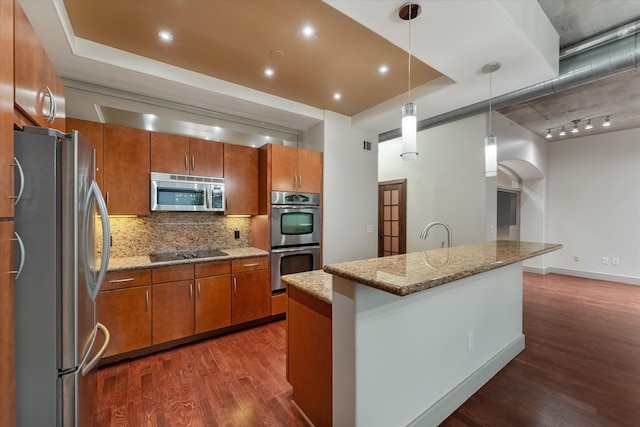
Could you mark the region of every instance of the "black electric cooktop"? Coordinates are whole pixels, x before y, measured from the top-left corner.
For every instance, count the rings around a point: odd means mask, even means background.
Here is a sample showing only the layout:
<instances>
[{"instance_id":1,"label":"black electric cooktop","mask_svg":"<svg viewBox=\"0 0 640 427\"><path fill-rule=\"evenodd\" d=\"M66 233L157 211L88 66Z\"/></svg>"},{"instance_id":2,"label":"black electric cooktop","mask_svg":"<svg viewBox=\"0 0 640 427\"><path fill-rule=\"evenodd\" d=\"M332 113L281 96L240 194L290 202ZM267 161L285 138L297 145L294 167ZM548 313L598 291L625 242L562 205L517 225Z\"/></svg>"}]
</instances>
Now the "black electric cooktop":
<instances>
[{"instance_id":1,"label":"black electric cooktop","mask_svg":"<svg viewBox=\"0 0 640 427\"><path fill-rule=\"evenodd\" d=\"M185 251L164 253L152 254L150 256L150 262L164 262L169 261L189 259L206 258L212 257L227 256L228 254L224 252L217 249L207 249L209 250L189 251Z\"/></svg>"}]
</instances>

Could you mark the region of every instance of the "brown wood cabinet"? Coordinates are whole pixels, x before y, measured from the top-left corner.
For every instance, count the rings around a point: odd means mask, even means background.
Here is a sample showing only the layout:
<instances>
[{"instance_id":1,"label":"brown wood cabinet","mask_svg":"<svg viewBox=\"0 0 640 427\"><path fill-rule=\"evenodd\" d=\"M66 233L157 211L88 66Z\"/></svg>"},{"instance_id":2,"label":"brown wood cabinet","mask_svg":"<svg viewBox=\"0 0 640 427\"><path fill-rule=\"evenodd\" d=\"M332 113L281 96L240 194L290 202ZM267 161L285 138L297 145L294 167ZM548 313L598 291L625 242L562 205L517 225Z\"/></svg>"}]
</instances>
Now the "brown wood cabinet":
<instances>
[{"instance_id":1,"label":"brown wood cabinet","mask_svg":"<svg viewBox=\"0 0 640 427\"><path fill-rule=\"evenodd\" d=\"M13 135L14 83L13 24L13 1L0 1L0 218L11 218L14 214L14 167L10 166L14 163ZM2 350L0 350L0 358L2 358Z\"/></svg>"},{"instance_id":2,"label":"brown wood cabinet","mask_svg":"<svg viewBox=\"0 0 640 427\"><path fill-rule=\"evenodd\" d=\"M199 333L206 332L232 325L231 324L231 280L230 275L223 275L221 276L205 277L196 279L195 321L195 333Z\"/></svg>"},{"instance_id":3,"label":"brown wood cabinet","mask_svg":"<svg viewBox=\"0 0 640 427\"><path fill-rule=\"evenodd\" d=\"M151 346L151 318L152 314L151 297L151 285L142 286L102 291L98 294L97 303L98 321L108 328L111 335L111 339L104 357L111 356Z\"/></svg>"},{"instance_id":4,"label":"brown wood cabinet","mask_svg":"<svg viewBox=\"0 0 640 427\"><path fill-rule=\"evenodd\" d=\"M64 86L53 65L50 61L27 17L17 1L15 3L15 37L14 41L15 93L15 104L33 123L43 127L49 127L61 130L65 130L65 107Z\"/></svg>"},{"instance_id":5,"label":"brown wood cabinet","mask_svg":"<svg viewBox=\"0 0 640 427\"><path fill-rule=\"evenodd\" d=\"M224 144L224 173L225 183L226 205L225 214L241 214L258 215L259 168L258 163L258 149L250 147L231 144Z\"/></svg>"},{"instance_id":6,"label":"brown wood cabinet","mask_svg":"<svg viewBox=\"0 0 640 427\"><path fill-rule=\"evenodd\" d=\"M323 156L321 152L307 150L286 146L273 144L269 147L271 150L271 165L270 169L271 177L271 191L288 191L312 193L322 193L322 188Z\"/></svg>"},{"instance_id":7,"label":"brown wood cabinet","mask_svg":"<svg viewBox=\"0 0 640 427\"><path fill-rule=\"evenodd\" d=\"M151 132L151 171L156 172L204 176L222 177L223 169L223 143L163 133Z\"/></svg>"},{"instance_id":8,"label":"brown wood cabinet","mask_svg":"<svg viewBox=\"0 0 640 427\"><path fill-rule=\"evenodd\" d=\"M103 124L101 123L72 118L66 118L66 132L71 132L72 130L76 130L86 138L91 143L95 150L96 181L101 191L103 188Z\"/></svg>"},{"instance_id":9,"label":"brown wood cabinet","mask_svg":"<svg viewBox=\"0 0 640 427\"><path fill-rule=\"evenodd\" d=\"M13 269L13 246L12 242L14 227L14 222L0 220L0 426L15 426L15 351L14 306L14 274L10 273ZM0 7L6 2L0 2Z\"/></svg>"},{"instance_id":10,"label":"brown wood cabinet","mask_svg":"<svg viewBox=\"0 0 640 427\"><path fill-rule=\"evenodd\" d=\"M157 344L166 342L193 335L194 331L194 299L193 279L159 284L153 284L153 305L152 328L152 340L153 344Z\"/></svg>"},{"instance_id":11,"label":"brown wood cabinet","mask_svg":"<svg viewBox=\"0 0 640 427\"><path fill-rule=\"evenodd\" d=\"M107 207L110 214L139 215L150 215L150 132L143 130L113 125L105 123L104 128L103 160L104 164L104 184L103 191L107 203Z\"/></svg>"},{"instance_id":12,"label":"brown wood cabinet","mask_svg":"<svg viewBox=\"0 0 640 427\"><path fill-rule=\"evenodd\" d=\"M271 301L270 280L268 266L268 257L252 258L236 260L232 261L232 287L231 310L232 315L231 324L237 324L270 316L270 311Z\"/></svg>"}]
</instances>

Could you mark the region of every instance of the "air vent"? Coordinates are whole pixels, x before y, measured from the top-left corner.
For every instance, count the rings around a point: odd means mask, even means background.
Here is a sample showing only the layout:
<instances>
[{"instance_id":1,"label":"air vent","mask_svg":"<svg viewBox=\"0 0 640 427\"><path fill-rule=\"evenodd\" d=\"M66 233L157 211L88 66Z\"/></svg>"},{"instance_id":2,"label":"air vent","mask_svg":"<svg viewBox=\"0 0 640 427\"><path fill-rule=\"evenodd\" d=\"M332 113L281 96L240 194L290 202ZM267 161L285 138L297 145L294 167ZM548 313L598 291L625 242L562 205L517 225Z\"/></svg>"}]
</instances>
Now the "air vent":
<instances>
[{"instance_id":1,"label":"air vent","mask_svg":"<svg viewBox=\"0 0 640 427\"><path fill-rule=\"evenodd\" d=\"M372 143L369 141L363 141L363 150L366 151L372 151Z\"/></svg>"}]
</instances>

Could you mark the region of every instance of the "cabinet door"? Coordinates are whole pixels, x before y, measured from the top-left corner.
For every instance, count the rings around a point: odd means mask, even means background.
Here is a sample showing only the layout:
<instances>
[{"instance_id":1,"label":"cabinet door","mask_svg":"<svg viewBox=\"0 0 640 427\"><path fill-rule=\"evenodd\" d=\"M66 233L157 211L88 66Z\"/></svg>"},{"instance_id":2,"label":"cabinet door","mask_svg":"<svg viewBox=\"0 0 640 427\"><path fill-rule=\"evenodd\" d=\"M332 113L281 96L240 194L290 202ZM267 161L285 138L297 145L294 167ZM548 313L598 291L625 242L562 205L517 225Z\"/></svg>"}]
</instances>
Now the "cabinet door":
<instances>
[{"instance_id":1,"label":"cabinet door","mask_svg":"<svg viewBox=\"0 0 640 427\"><path fill-rule=\"evenodd\" d=\"M234 274L232 280L232 324L237 324L257 319L266 317L270 315L270 298L271 296L268 269L244 273Z\"/></svg>"},{"instance_id":2,"label":"cabinet door","mask_svg":"<svg viewBox=\"0 0 640 427\"><path fill-rule=\"evenodd\" d=\"M193 335L194 331L194 292L192 279L184 281L174 282L153 285L153 293L152 340L153 344L157 344Z\"/></svg>"},{"instance_id":3,"label":"cabinet door","mask_svg":"<svg viewBox=\"0 0 640 427\"><path fill-rule=\"evenodd\" d=\"M151 300L151 285L131 288L102 291L97 296L97 317L99 322L103 324L110 330L111 340L104 357L106 357L151 346L151 317L152 313Z\"/></svg>"},{"instance_id":4,"label":"cabinet door","mask_svg":"<svg viewBox=\"0 0 640 427\"><path fill-rule=\"evenodd\" d=\"M225 189L227 201L225 214L245 214L258 215L258 202L259 180L258 149L250 147L231 144L225 144L224 151L224 167Z\"/></svg>"},{"instance_id":5,"label":"cabinet door","mask_svg":"<svg viewBox=\"0 0 640 427\"><path fill-rule=\"evenodd\" d=\"M309 193L322 193L323 173L323 153L309 150L298 149L298 191Z\"/></svg>"},{"instance_id":6,"label":"cabinet door","mask_svg":"<svg viewBox=\"0 0 640 427\"><path fill-rule=\"evenodd\" d=\"M216 276L196 279L195 327L195 332L200 333L209 331L228 326L231 324L231 278L228 274L224 276Z\"/></svg>"},{"instance_id":7,"label":"cabinet door","mask_svg":"<svg viewBox=\"0 0 640 427\"><path fill-rule=\"evenodd\" d=\"M152 132L151 135L150 146L151 172L171 173L189 175L189 137L174 135L164 133Z\"/></svg>"},{"instance_id":8,"label":"cabinet door","mask_svg":"<svg viewBox=\"0 0 640 427\"><path fill-rule=\"evenodd\" d=\"M15 426L15 352L14 309L14 274L9 273L13 268L13 245L12 241L15 224L11 221L0 221L0 426ZM11 3L0 1L0 7L4 8L4 3Z\"/></svg>"},{"instance_id":9,"label":"cabinet door","mask_svg":"<svg viewBox=\"0 0 640 427\"><path fill-rule=\"evenodd\" d=\"M271 173L272 191L297 191L296 185L297 179L297 148L272 144L271 146ZM268 197L270 201L270 195Z\"/></svg>"},{"instance_id":10,"label":"cabinet door","mask_svg":"<svg viewBox=\"0 0 640 427\"><path fill-rule=\"evenodd\" d=\"M50 127L62 130L65 129L64 120L64 87L28 19L18 2L14 2L15 6L15 37L14 41L15 93L15 104L36 124L43 127Z\"/></svg>"},{"instance_id":11,"label":"cabinet door","mask_svg":"<svg viewBox=\"0 0 640 427\"><path fill-rule=\"evenodd\" d=\"M137 129L105 124L104 129L104 192L107 203L109 214L150 215L150 132Z\"/></svg>"},{"instance_id":12,"label":"cabinet door","mask_svg":"<svg viewBox=\"0 0 640 427\"><path fill-rule=\"evenodd\" d=\"M77 130L91 143L95 150L96 172L96 180L100 189L103 190L103 124L101 123L88 121L72 118L66 118L66 131L70 133L73 129Z\"/></svg>"},{"instance_id":13,"label":"cabinet door","mask_svg":"<svg viewBox=\"0 0 640 427\"><path fill-rule=\"evenodd\" d=\"M14 176L17 172L12 168L14 153L13 143L14 83L13 24L13 1L0 1L0 218L9 218L14 216ZM0 416L0 425L4 425ZM0 402L0 409L4 408Z\"/></svg>"},{"instance_id":14,"label":"cabinet door","mask_svg":"<svg viewBox=\"0 0 640 427\"><path fill-rule=\"evenodd\" d=\"M191 175L215 177L223 177L223 150L224 144L216 141L211 141L194 138L190 138L189 141Z\"/></svg>"}]
</instances>

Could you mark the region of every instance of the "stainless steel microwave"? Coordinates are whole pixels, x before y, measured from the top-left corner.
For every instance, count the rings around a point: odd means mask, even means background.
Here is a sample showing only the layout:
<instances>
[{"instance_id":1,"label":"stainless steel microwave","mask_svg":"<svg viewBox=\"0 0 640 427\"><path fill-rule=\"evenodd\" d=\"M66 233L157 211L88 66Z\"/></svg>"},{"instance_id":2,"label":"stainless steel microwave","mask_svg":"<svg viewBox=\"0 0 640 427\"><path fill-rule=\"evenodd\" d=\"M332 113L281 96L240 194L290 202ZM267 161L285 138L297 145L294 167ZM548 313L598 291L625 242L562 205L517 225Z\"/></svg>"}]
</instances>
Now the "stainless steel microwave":
<instances>
[{"instance_id":1,"label":"stainless steel microwave","mask_svg":"<svg viewBox=\"0 0 640 427\"><path fill-rule=\"evenodd\" d=\"M150 205L151 211L225 211L225 191L224 178L207 177L151 172L150 177Z\"/></svg>"}]
</instances>

